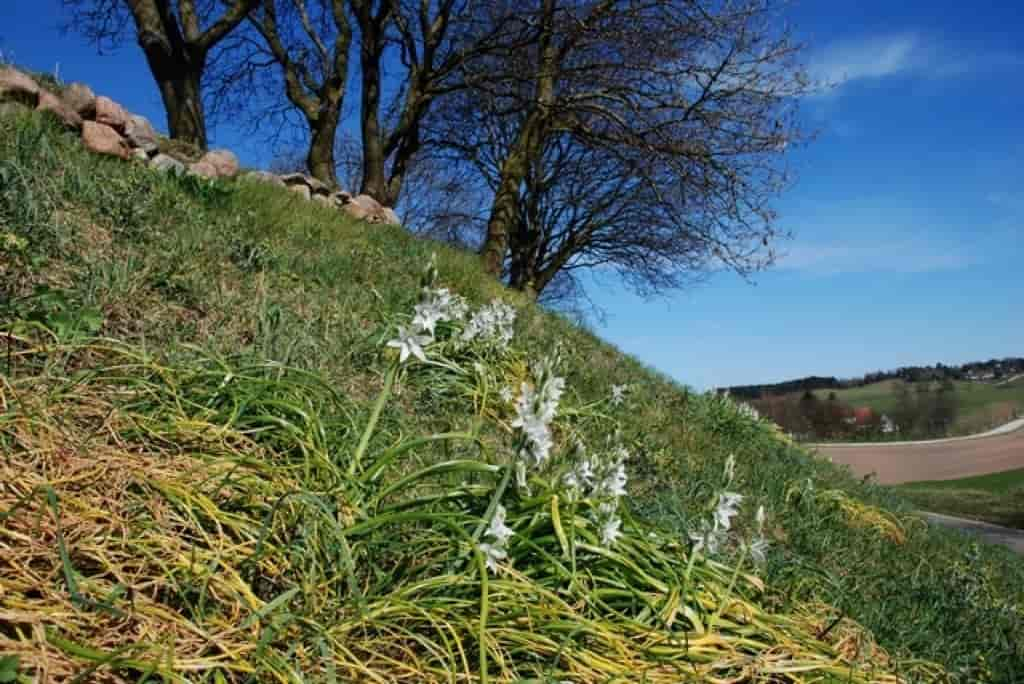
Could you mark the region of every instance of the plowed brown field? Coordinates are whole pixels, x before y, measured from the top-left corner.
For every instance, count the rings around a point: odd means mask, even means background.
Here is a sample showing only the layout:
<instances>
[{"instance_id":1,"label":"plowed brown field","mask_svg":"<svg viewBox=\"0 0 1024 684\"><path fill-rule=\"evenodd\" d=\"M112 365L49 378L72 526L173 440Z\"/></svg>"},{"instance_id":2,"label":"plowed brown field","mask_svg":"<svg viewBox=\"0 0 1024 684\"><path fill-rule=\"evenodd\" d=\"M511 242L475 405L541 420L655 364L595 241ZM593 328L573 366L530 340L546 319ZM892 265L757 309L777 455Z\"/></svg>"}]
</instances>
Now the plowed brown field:
<instances>
[{"instance_id":1,"label":"plowed brown field","mask_svg":"<svg viewBox=\"0 0 1024 684\"><path fill-rule=\"evenodd\" d=\"M831 458L834 462L848 465L858 477L874 473L881 484L895 484L912 481L957 479L1024 467L1024 428L1007 434L986 437L917 444L837 445L817 445L816 452Z\"/></svg>"}]
</instances>

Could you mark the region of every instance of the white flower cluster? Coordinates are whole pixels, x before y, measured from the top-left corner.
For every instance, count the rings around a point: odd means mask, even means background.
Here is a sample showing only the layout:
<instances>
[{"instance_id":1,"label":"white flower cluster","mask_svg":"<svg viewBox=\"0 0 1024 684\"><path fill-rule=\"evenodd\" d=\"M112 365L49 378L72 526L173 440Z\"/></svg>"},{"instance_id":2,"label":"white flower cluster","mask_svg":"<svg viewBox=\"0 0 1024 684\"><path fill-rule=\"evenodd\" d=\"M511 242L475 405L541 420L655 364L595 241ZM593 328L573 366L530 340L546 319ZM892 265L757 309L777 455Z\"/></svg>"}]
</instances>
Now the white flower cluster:
<instances>
[{"instance_id":1,"label":"white flower cluster","mask_svg":"<svg viewBox=\"0 0 1024 684\"><path fill-rule=\"evenodd\" d=\"M412 324L415 329L434 335L437 322L462 320L468 312L468 305L465 299L459 295L453 294L446 288L438 289L425 289L423 301L415 306L415 314Z\"/></svg>"},{"instance_id":2,"label":"white flower cluster","mask_svg":"<svg viewBox=\"0 0 1024 684\"><path fill-rule=\"evenodd\" d=\"M617 514L618 500L614 502L606 502L599 505L598 512L600 523L600 535L602 544L607 547L612 547L622 534L621 530L622 520Z\"/></svg>"},{"instance_id":3,"label":"white flower cluster","mask_svg":"<svg viewBox=\"0 0 1024 684\"><path fill-rule=\"evenodd\" d=\"M618 498L626 494L625 486L628 480L625 469L624 461L628 454L625 450L620 448L615 454L617 458L606 461L585 456L579 459L568 473L564 477L565 484L572 489L578 491L585 498Z\"/></svg>"},{"instance_id":4,"label":"white flower cluster","mask_svg":"<svg viewBox=\"0 0 1024 684\"><path fill-rule=\"evenodd\" d=\"M553 445L550 426L557 412L558 405L565 388L565 379L554 375L551 362L542 364L535 386L525 382L521 385L520 394L515 403L516 416L510 425L520 429L524 438L523 446L519 454L520 459L530 461L532 466L538 466L547 460Z\"/></svg>"},{"instance_id":5,"label":"white flower cluster","mask_svg":"<svg viewBox=\"0 0 1024 684\"><path fill-rule=\"evenodd\" d=\"M398 349L401 364L411 356L426 362L424 347L434 342L438 324L444 322L465 320L469 312L469 306L465 298L444 288L434 288L433 284L437 278L436 255L433 255L425 270L421 283L421 301L415 305L414 315L410 326L399 326L397 336L387 342L387 346ZM467 322L459 338L463 343L479 339L494 343L505 348L513 338L513 328L517 314L513 307L496 299L476 312Z\"/></svg>"},{"instance_id":6,"label":"white flower cluster","mask_svg":"<svg viewBox=\"0 0 1024 684\"><path fill-rule=\"evenodd\" d=\"M625 401L625 394L629 386L625 384L614 384L611 389L611 397L610 402L612 406L619 406Z\"/></svg>"},{"instance_id":7,"label":"white flower cluster","mask_svg":"<svg viewBox=\"0 0 1024 684\"><path fill-rule=\"evenodd\" d=\"M426 358L423 347L434 342L437 323L463 319L468 311L468 305L463 297L451 293L446 289L432 289L424 287L422 301L415 306L415 314L410 327L399 326L397 337L388 341L386 346L399 349L400 356L399 360L402 364L411 356L425 362Z\"/></svg>"},{"instance_id":8,"label":"white flower cluster","mask_svg":"<svg viewBox=\"0 0 1024 684\"><path fill-rule=\"evenodd\" d=\"M495 299L489 304L478 310L469 320L461 335L461 340L467 342L476 339L480 339L494 343L501 347L507 346L513 337L513 328L516 318L516 310L510 305Z\"/></svg>"},{"instance_id":9,"label":"white flower cluster","mask_svg":"<svg viewBox=\"0 0 1024 684\"><path fill-rule=\"evenodd\" d=\"M628 480L625 468L625 461L629 455L627 450L620 445L613 449L612 458L602 459L587 456L583 444L577 444L577 459L574 465L564 477L565 484L585 498L604 499L597 508L596 522L600 528L601 541L606 546L612 546L621 534L621 519L617 513L620 498L626 494L626 485Z\"/></svg>"},{"instance_id":10,"label":"white flower cluster","mask_svg":"<svg viewBox=\"0 0 1024 684\"><path fill-rule=\"evenodd\" d=\"M691 533L690 537L694 543L694 551L704 551L711 555L717 554L726 540L730 529L732 518L738 514L738 507L743 499L742 495L731 492L720 492L710 526L706 521L699 533Z\"/></svg>"},{"instance_id":11,"label":"white flower cluster","mask_svg":"<svg viewBox=\"0 0 1024 684\"><path fill-rule=\"evenodd\" d=\"M499 503L484 535L491 537L492 541L480 543L477 547L484 555L486 565L489 570L496 573L499 568L498 563L507 558L507 544L513 533L512 529L505 524L507 512L504 506Z\"/></svg>"},{"instance_id":12,"label":"white flower cluster","mask_svg":"<svg viewBox=\"0 0 1024 684\"><path fill-rule=\"evenodd\" d=\"M732 521L739 512L739 506L745 497L740 494L723 489L718 495L711 522L704 521L699 531L690 533L690 537L694 544L694 552L703 551L710 555L715 555L720 551L727 539L732 526ZM746 546L753 560L758 564L765 563L769 543L764 535L764 524L767 516L763 504L756 512L757 534ZM731 453L726 459L724 470L725 488L731 484L735 475L736 458Z\"/></svg>"}]
</instances>

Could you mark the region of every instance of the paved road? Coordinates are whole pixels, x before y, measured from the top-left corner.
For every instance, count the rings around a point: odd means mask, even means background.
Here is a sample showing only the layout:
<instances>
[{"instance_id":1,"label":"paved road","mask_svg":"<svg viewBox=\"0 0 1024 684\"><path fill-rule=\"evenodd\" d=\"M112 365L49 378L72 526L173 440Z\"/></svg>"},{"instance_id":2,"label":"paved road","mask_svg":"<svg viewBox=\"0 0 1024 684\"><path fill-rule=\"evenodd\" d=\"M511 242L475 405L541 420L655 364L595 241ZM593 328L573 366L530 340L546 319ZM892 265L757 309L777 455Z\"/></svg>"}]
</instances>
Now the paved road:
<instances>
[{"instance_id":1,"label":"paved road","mask_svg":"<svg viewBox=\"0 0 1024 684\"><path fill-rule=\"evenodd\" d=\"M949 527L980 536L990 543L1002 544L1007 546L1018 554L1024 555L1024 531L999 526L977 521L928 512L921 512L922 516L931 523Z\"/></svg>"},{"instance_id":2,"label":"paved road","mask_svg":"<svg viewBox=\"0 0 1024 684\"><path fill-rule=\"evenodd\" d=\"M852 445L822 444L811 446L819 453L838 463L849 465L854 474L862 476L874 473L881 484L895 484L912 481L956 479L1020 468L1024 468L1024 429L1019 429L1024 423L1023 418L986 435L915 443L861 444Z\"/></svg>"}]
</instances>

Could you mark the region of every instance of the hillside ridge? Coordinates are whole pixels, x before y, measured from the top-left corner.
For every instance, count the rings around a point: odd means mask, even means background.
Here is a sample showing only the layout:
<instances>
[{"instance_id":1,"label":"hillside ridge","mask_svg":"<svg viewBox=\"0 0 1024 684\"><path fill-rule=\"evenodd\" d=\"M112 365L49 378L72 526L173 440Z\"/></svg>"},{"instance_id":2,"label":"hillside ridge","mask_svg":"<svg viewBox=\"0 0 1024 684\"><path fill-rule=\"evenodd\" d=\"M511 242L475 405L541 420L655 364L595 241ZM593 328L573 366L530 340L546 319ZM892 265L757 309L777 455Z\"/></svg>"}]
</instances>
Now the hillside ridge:
<instances>
[{"instance_id":1,"label":"hillside ridge","mask_svg":"<svg viewBox=\"0 0 1024 684\"><path fill-rule=\"evenodd\" d=\"M88 153L75 135L37 114L0 115L0 232L3 248L0 330L7 346L0 386L2 615L0 650L20 676L125 681L155 675L167 681L581 681L963 681L1014 681L1024 669L1021 605L1024 575L1017 558L923 525L900 499L809 455L727 398L692 392L483 275L474 256L411 236L395 225L369 226L266 183L169 175Z\"/></svg>"}]
</instances>

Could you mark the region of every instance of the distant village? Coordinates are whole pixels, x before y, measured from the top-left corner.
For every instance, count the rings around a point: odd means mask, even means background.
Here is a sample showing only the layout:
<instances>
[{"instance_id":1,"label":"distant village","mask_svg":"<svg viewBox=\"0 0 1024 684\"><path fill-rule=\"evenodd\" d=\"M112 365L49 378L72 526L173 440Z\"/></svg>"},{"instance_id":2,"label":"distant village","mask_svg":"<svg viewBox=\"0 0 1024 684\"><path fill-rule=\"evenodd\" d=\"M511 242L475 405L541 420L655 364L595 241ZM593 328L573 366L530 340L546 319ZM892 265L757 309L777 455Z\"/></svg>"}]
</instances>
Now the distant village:
<instances>
[{"instance_id":1,"label":"distant village","mask_svg":"<svg viewBox=\"0 0 1024 684\"><path fill-rule=\"evenodd\" d=\"M715 390L755 409L761 416L771 419L795 438L802 441L829 440L872 440L928 438L948 436L960 409L955 382L974 382L998 385L1024 376L1024 358L1014 357L949 366L939 363L934 366L908 366L889 371L879 371L852 379L813 376L775 384L739 386ZM892 389L891 401L886 403L886 411L845 400L838 392L891 380L903 380Z\"/></svg>"}]
</instances>

